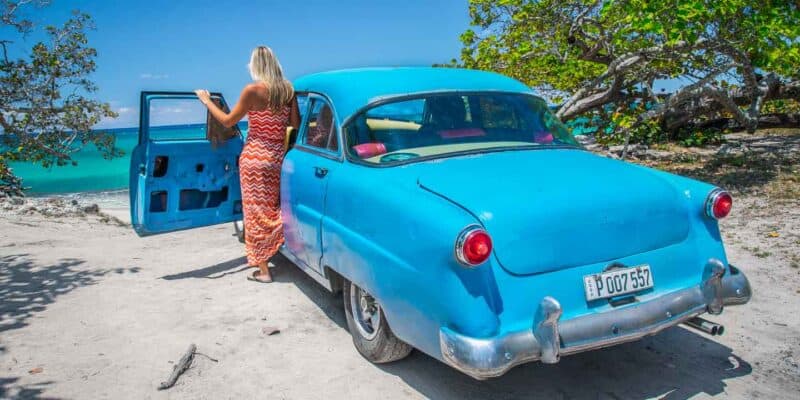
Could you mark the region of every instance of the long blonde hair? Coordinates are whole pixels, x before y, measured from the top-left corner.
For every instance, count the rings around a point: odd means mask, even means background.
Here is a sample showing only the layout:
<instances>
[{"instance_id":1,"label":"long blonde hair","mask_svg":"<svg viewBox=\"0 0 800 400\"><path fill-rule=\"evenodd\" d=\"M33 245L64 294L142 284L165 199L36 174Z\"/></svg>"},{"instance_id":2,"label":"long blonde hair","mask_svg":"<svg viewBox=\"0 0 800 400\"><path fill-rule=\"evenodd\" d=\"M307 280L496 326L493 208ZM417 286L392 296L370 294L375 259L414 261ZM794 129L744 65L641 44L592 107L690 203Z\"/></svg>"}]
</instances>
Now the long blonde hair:
<instances>
[{"instance_id":1,"label":"long blonde hair","mask_svg":"<svg viewBox=\"0 0 800 400\"><path fill-rule=\"evenodd\" d=\"M284 78L282 68L277 58L269 47L263 46L259 46L252 51L249 67L250 73L253 80L259 82L263 82L267 85L268 91L268 98L267 109L275 110L287 105L294 96L294 90L292 84Z\"/></svg>"}]
</instances>

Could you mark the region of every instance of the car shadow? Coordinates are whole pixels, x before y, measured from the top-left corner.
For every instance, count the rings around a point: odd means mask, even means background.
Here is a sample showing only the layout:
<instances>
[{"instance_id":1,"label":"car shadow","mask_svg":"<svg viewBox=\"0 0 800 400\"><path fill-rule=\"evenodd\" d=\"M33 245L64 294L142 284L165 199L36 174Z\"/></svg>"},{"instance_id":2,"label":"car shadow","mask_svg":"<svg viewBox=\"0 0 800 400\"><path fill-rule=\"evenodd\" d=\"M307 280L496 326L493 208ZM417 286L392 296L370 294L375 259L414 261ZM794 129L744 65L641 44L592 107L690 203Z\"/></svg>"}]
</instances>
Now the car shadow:
<instances>
[{"instance_id":1,"label":"car shadow","mask_svg":"<svg viewBox=\"0 0 800 400\"><path fill-rule=\"evenodd\" d=\"M725 392L725 380L751 374L751 364L734 354L733 350L703 335L682 327L673 327L653 336L634 342L565 357L558 364L548 365L536 362L518 366L500 378L478 381L419 351L415 351L406 359L394 363L375 365L382 370L397 376L425 397L439 399L508 399L531 398L554 399L589 398L610 399L640 399L657 397L664 400L683 400L699 394L715 395ZM278 268L273 271L275 282L294 284L332 320L343 329L347 330L341 295L333 295L283 256L277 256L273 261Z\"/></svg>"},{"instance_id":2,"label":"car shadow","mask_svg":"<svg viewBox=\"0 0 800 400\"><path fill-rule=\"evenodd\" d=\"M176 280L194 278L217 279L233 274L244 271L250 268L247 264L247 260L245 256L241 256L224 262L194 270L162 276L160 279L169 280Z\"/></svg>"},{"instance_id":3,"label":"car shadow","mask_svg":"<svg viewBox=\"0 0 800 400\"><path fill-rule=\"evenodd\" d=\"M341 293L333 294L308 275L279 252L271 261L275 264L276 268L272 269L272 275L275 282L282 283L289 283L293 284L307 297L311 300L334 322L341 328L347 330L347 324L342 302Z\"/></svg>"},{"instance_id":4,"label":"car shadow","mask_svg":"<svg viewBox=\"0 0 800 400\"><path fill-rule=\"evenodd\" d=\"M750 374L753 370L749 363L734 354L730 348L681 327L673 327L653 337L645 338L639 341L565 357L557 364L531 363L516 367L502 377L481 381L475 380L416 350L407 360L378 367L399 377L426 397L441 399L496 399L515 398L570 399L574 398L627 399L657 398L667 400L687 399L699 394L715 395L725 392L725 380Z\"/></svg>"},{"instance_id":5,"label":"car shadow","mask_svg":"<svg viewBox=\"0 0 800 400\"><path fill-rule=\"evenodd\" d=\"M135 273L139 271L139 267L88 270L84 267L85 261L77 259L63 259L53 264L37 264L28 253L12 255L0 256L0 334L9 330L22 328L27 325L27 321L37 313L45 310L48 305L55 302L58 297L68 293L75 289L97 283L100 278L109 274ZM6 349L0 346L0 353Z\"/></svg>"}]
</instances>

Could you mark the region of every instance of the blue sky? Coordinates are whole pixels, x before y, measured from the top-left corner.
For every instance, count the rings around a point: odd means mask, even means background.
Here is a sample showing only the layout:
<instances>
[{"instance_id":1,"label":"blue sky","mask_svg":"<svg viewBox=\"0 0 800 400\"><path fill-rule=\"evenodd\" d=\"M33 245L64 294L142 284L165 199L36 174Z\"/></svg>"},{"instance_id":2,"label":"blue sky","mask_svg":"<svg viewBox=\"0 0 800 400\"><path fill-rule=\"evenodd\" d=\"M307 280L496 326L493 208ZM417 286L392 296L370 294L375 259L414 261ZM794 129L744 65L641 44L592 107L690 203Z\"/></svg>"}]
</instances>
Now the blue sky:
<instances>
[{"instance_id":1,"label":"blue sky","mask_svg":"<svg viewBox=\"0 0 800 400\"><path fill-rule=\"evenodd\" d=\"M222 92L230 104L234 102L243 86L250 81L246 65L253 47L262 44L273 47L289 79L308 73L345 67L429 65L459 57L461 46L458 37L469 25L467 0L337 1L222 1L192 0L154 1L54 0L52 5L43 9L27 8L24 15L39 26L64 23L74 8L89 13L95 20L96 30L89 32L89 43L98 50L97 70L93 77L100 89L94 96L109 103L121 114L117 120L102 122L101 127L129 127L138 125L138 95L141 90L190 90L201 88ZM42 35L35 33L23 41L17 41L12 48L13 53L29 49Z\"/></svg>"}]
</instances>

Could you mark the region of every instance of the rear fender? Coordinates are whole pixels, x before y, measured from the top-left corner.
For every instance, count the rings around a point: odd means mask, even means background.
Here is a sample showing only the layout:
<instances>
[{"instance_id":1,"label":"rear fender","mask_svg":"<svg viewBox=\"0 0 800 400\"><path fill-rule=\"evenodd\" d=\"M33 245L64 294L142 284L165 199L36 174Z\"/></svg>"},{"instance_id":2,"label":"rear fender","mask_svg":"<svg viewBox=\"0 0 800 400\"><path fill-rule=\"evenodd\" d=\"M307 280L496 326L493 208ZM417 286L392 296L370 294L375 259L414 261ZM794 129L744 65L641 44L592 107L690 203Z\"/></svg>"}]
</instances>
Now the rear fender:
<instances>
[{"instance_id":1,"label":"rear fender","mask_svg":"<svg viewBox=\"0 0 800 400\"><path fill-rule=\"evenodd\" d=\"M381 190L363 190L370 186L359 180L360 167L351 168L355 170L335 175L329 186L326 203L326 214L322 221L323 263L343 277L365 289L380 301L393 332L401 339L435 357L440 358L438 331L443 326L450 326L475 335L489 334L498 328L498 315L502 308L492 270L488 264L469 270L459 265L454 258L454 245L456 238L463 228L477 222L468 212L442 199L419 188L413 180L409 185L401 182L384 183Z\"/></svg>"}]
</instances>

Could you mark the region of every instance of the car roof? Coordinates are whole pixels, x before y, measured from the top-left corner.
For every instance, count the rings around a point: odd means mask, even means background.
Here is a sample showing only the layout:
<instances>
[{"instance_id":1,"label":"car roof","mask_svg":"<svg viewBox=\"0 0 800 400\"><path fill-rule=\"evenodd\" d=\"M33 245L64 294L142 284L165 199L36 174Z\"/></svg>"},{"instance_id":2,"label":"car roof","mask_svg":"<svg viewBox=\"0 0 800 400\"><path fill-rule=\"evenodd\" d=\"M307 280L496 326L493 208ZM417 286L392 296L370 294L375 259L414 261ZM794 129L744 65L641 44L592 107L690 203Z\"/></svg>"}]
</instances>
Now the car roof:
<instances>
[{"instance_id":1,"label":"car roof","mask_svg":"<svg viewBox=\"0 0 800 400\"><path fill-rule=\"evenodd\" d=\"M331 100L339 124L343 123L351 116L369 104L384 98L442 91L493 91L533 93L529 88L519 81L496 73L483 71L452 68L418 67L393 67L391 68L367 68L340 70L310 74L297 78L293 83L295 90L299 92L314 92L322 94Z\"/></svg>"}]
</instances>

